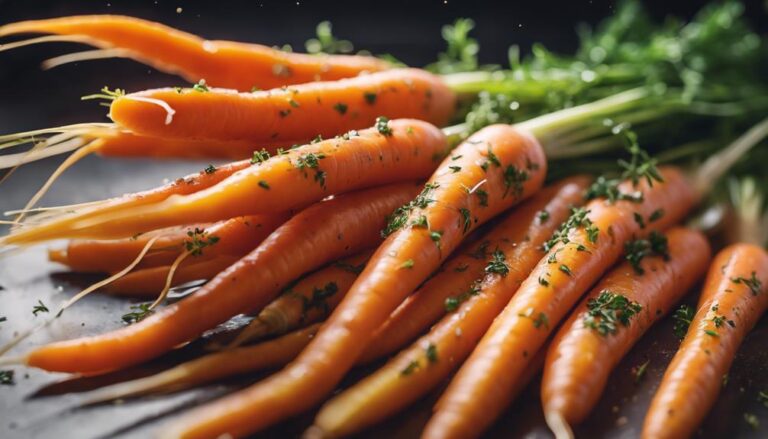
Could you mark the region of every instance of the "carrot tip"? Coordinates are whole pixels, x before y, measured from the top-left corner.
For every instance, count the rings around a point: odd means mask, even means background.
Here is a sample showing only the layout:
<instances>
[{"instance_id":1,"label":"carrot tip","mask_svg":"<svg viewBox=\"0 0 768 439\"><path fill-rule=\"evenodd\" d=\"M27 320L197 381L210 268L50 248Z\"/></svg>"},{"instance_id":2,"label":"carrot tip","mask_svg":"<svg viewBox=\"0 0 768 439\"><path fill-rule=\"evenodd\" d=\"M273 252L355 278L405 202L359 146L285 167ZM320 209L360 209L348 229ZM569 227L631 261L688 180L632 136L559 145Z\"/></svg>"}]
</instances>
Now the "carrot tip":
<instances>
[{"instance_id":1,"label":"carrot tip","mask_svg":"<svg viewBox=\"0 0 768 439\"><path fill-rule=\"evenodd\" d=\"M312 425L301 435L302 439L327 439L331 437L322 427L316 425Z\"/></svg>"},{"instance_id":2,"label":"carrot tip","mask_svg":"<svg viewBox=\"0 0 768 439\"><path fill-rule=\"evenodd\" d=\"M557 412L547 412L545 415L545 419L547 424L550 429L554 434L556 439L574 439L574 435L571 428L568 424L563 417L561 413Z\"/></svg>"}]
</instances>

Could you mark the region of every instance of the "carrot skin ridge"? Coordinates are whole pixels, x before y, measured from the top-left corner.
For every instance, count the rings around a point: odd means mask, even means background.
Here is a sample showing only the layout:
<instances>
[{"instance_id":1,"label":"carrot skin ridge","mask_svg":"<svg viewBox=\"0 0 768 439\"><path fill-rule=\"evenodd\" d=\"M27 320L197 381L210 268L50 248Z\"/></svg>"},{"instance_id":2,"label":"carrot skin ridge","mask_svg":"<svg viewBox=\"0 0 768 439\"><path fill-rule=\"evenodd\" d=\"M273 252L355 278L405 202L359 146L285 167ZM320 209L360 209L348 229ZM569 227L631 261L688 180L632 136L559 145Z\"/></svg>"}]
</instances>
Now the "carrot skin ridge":
<instances>
[{"instance_id":1,"label":"carrot skin ridge","mask_svg":"<svg viewBox=\"0 0 768 439\"><path fill-rule=\"evenodd\" d=\"M50 344L34 350L25 357L27 365L48 370L69 372L96 373L123 368L155 357L182 343L190 340L239 313L258 311L276 296L283 287L302 274L329 262L374 246L381 240L379 232L385 215L417 193L419 186L413 183L405 183L346 194L314 205L301 212L271 234L259 247L218 275L192 295L159 311L138 323L106 334ZM252 285L260 285L254 293Z\"/></svg>"},{"instance_id":2,"label":"carrot skin ridge","mask_svg":"<svg viewBox=\"0 0 768 439\"><path fill-rule=\"evenodd\" d=\"M648 328L667 314L705 272L711 258L711 248L706 238L700 232L678 227L667 232L669 255L668 260L661 256L645 257L642 262L645 274L638 274L629 262L624 262L606 274L577 307L566 322L560 328L548 349L541 389L544 413L559 413L567 423L574 425L585 419L601 396L611 371L642 336ZM628 326L618 325L617 333L604 335L584 325L585 319L588 315L588 301L597 299L604 290L619 294L642 306L641 311L630 319Z\"/></svg>"},{"instance_id":3,"label":"carrot skin ridge","mask_svg":"<svg viewBox=\"0 0 768 439\"><path fill-rule=\"evenodd\" d=\"M192 411L165 433L172 437L208 437L226 433L242 437L315 405L332 390L361 354L368 340L389 315L461 242L463 235L503 211L529 197L542 186L547 167L543 149L533 137L507 125L492 125L477 132L453 151L455 159L446 158L428 183L426 197L436 200L409 214L408 223L424 215L430 228L408 226L392 233L378 249L365 269L318 334L297 359L280 372L244 390ZM483 207L471 188L481 184L488 195L487 206ZM528 172L527 177L515 185L504 177L512 174L510 170ZM465 229L460 208L470 209L472 220ZM449 166L462 166L461 172L454 173ZM493 156L498 164L490 164ZM441 233L438 241L434 232Z\"/></svg>"},{"instance_id":4,"label":"carrot skin ridge","mask_svg":"<svg viewBox=\"0 0 768 439\"><path fill-rule=\"evenodd\" d=\"M143 91L116 98L110 106L110 116L117 125L139 135L177 139L211 140L224 141L278 142L297 140L306 142L319 136L326 138L373 125L378 117L419 119L441 126L448 123L455 109L455 95L437 76L418 69L397 69L336 81L297 85L289 88L245 93L224 89L213 89L203 93L192 90L179 91L169 88ZM365 93L376 93L377 97L373 105L366 100ZM160 104L166 103L173 111L172 118Z\"/></svg>"},{"instance_id":5,"label":"carrot skin ridge","mask_svg":"<svg viewBox=\"0 0 768 439\"><path fill-rule=\"evenodd\" d=\"M641 434L642 438L666 438L689 437L694 433L715 402L722 386L723 377L728 371L738 348L745 337L768 308L768 254L763 248L750 244L738 243L721 250L715 257L709 269L699 301L697 312L681 345L665 373L648 410ZM734 279L752 279L753 273L758 282L753 291L747 283L734 281ZM719 327L715 322L716 317L723 317Z\"/></svg>"},{"instance_id":6,"label":"carrot skin ridge","mask_svg":"<svg viewBox=\"0 0 768 439\"><path fill-rule=\"evenodd\" d=\"M607 204L602 200L594 200L587 205L588 217L599 230L596 242L590 242L583 227L571 231L568 245L559 242L542 258L498 317L454 378L436 406L436 410L423 433L424 438L463 438L476 437L482 433L511 401L510 391L530 360L541 347L553 329L577 301L621 255L625 241L656 229L663 229L683 218L695 201L693 190L681 172L677 168L668 167L660 169L665 183L654 183L651 189L644 180L636 189L643 192L645 199L642 203L619 201L614 204ZM665 213L661 218L642 231L634 219L634 212L647 218L660 207ZM624 193L635 189L626 181L619 187ZM547 280L548 285L542 285L540 279ZM570 274L561 268L565 263ZM558 262L548 262L551 256Z\"/></svg>"},{"instance_id":7,"label":"carrot skin ridge","mask_svg":"<svg viewBox=\"0 0 768 439\"><path fill-rule=\"evenodd\" d=\"M274 88L293 84L350 77L366 71L372 72L389 68L388 63L372 57L349 55L312 55L286 52L261 45L226 41L209 41L192 34L157 23L131 17L111 15L94 15L90 16L76 16L12 23L0 27L0 37L24 33L41 33L88 37L96 47L125 49L132 59L152 66L167 73L178 74L192 83L205 79L208 84L247 91L256 86L260 88Z\"/></svg>"},{"instance_id":8,"label":"carrot skin ridge","mask_svg":"<svg viewBox=\"0 0 768 439\"><path fill-rule=\"evenodd\" d=\"M541 247L569 215L571 206L583 203L583 192L590 183L587 177L574 177L545 188L505 217L482 239L490 242L489 249L496 249L505 253L510 272L504 276L494 274L485 276L478 294L470 297L456 311L447 313L442 309L444 317L426 334L400 352L384 366L325 403L316 417L314 428L331 437L347 436L382 420L423 396L446 378L460 365L517 288L544 253ZM544 209L549 213L549 219L542 223L537 215ZM436 358L429 359L426 352L431 345ZM405 310L404 319L413 313L410 308ZM390 330L396 326L384 326Z\"/></svg>"}]
</instances>

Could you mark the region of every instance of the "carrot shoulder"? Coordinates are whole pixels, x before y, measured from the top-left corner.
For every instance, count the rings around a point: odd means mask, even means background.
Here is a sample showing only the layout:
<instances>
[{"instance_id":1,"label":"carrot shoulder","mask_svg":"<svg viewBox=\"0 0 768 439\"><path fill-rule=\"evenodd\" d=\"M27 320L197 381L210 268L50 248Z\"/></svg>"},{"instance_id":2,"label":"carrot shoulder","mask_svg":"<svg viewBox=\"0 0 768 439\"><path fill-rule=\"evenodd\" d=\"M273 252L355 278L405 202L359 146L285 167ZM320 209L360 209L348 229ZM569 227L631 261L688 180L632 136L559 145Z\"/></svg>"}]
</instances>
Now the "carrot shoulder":
<instances>
[{"instance_id":1,"label":"carrot shoulder","mask_svg":"<svg viewBox=\"0 0 768 439\"><path fill-rule=\"evenodd\" d=\"M278 142L288 140L308 141L318 136L331 137L352 130L371 126L379 116L420 119L437 125L445 125L455 112L455 95L437 76L417 69L397 69L337 81L312 83L281 89L244 93L223 89L212 89L206 93L193 90L159 89L125 95L114 100L110 108L110 116L120 126L140 135L184 139L246 140L254 142ZM163 107L159 103L167 105L172 111Z\"/></svg>"},{"instance_id":2,"label":"carrot shoulder","mask_svg":"<svg viewBox=\"0 0 768 439\"><path fill-rule=\"evenodd\" d=\"M646 256L640 264L641 273L630 262L624 262L609 272L580 303L555 336L548 350L542 383L542 402L545 414L550 418L557 416L570 425L578 423L586 417L599 399L611 371L649 327L669 312L703 274L710 261L711 250L706 238L700 232L683 228L674 228L666 234L668 251L666 255ZM625 301L626 306L622 309L618 301Z\"/></svg>"},{"instance_id":3,"label":"carrot shoulder","mask_svg":"<svg viewBox=\"0 0 768 439\"><path fill-rule=\"evenodd\" d=\"M635 213L646 219L661 209L665 214L652 224L652 228L664 228L680 220L696 201L692 189L681 172L673 167L661 170L665 183L656 183L651 187L644 181L635 189L628 181L619 186L625 194L639 189L645 197L642 203L623 201L610 204L601 199L590 202L583 213L590 222L582 221L568 233L566 243L558 242L534 268L459 371L438 403L435 413L429 422L424 433L427 438L445 437L465 438L477 436L492 423L511 400L510 392L536 352L542 347L552 330L579 298L620 256L626 241L643 232L635 218Z\"/></svg>"},{"instance_id":4,"label":"carrot shoulder","mask_svg":"<svg viewBox=\"0 0 768 439\"><path fill-rule=\"evenodd\" d=\"M351 193L318 203L301 212L271 234L260 246L216 277L191 296L161 310L138 323L106 334L50 344L34 350L24 357L28 365L49 370L70 372L93 373L123 368L156 357L177 345L195 338L207 330L237 314L258 310L276 296L282 288L302 274L329 262L373 246L381 239L378 232L386 214L413 196L418 190L418 185L407 183Z\"/></svg>"},{"instance_id":5,"label":"carrot shoulder","mask_svg":"<svg viewBox=\"0 0 768 439\"><path fill-rule=\"evenodd\" d=\"M473 228L534 193L543 184L546 162L541 147L535 139L507 125L493 125L480 131L454 150L455 160L448 158L442 163L419 196L405 207L395 212L386 230L390 235L376 252L363 272L312 342L293 363L277 374L249 388L197 409L171 427L167 434L173 437L210 437L227 433L237 436L246 435L313 406L329 393L352 366L375 331L402 300L430 275ZM471 190L479 185L488 193L487 206L482 206L477 194ZM459 167L458 173L451 170L451 166Z\"/></svg>"},{"instance_id":6,"label":"carrot shoulder","mask_svg":"<svg viewBox=\"0 0 768 439\"><path fill-rule=\"evenodd\" d=\"M586 177L575 177L545 188L508 215L485 237L491 244L488 250L494 254L485 262L487 273L479 276L475 292L468 295L465 302L447 314L441 303L440 308L444 317L424 336L402 351L386 365L327 402L317 415L312 431L315 436L336 437L349 435L382 420L423 396L445 379L460 365L524 279L543 254L542 246L569 214L572 206L583 202L583 192L589 181ZM406 308L399 316L413 318L419 309ZM393 332L395 326L389 325L384 333ZM423 290L414 294L425 294Z\"/></svg>"},{"instance_id":7,"label":"carrot shoulder","mask_svg":"<svg viewBox=\"0 0 768 439\"><path fill-rule=\"evenodd\" d=\"M93 15L89 16L76 16L12 23L0 27L0 36L5 36L26 33L41 33L80 37L86 37L84 42L100 48L123 48L130 57L169 73L177 74L194 83L202 79L215 86L248 91L254 87L267 88L321 80L332 80L354 76L365 71L376 71L388 68L388 63L372 57L344 55L331 56L290 53L260 45L226 41L209 41L192 34L157 23L132 17L113 15Z\"/></svg>"},{"instance_id":8,"label":"carrot shoulder","mask_svg":"<svg viewBox=\"0 0 768 439\"><path fill-rule=\"evenodd\" d=\"M749 244L734 244L718 253L711 265L699 301L698 310L680 347L669 366L652 401L643 425L642 437L655 439L688 437L692 435L714 404L721 387L724 376L728 371L738 348L744 338L768 308L768 254L763 248Z\"/></svg>"}]
</instances>

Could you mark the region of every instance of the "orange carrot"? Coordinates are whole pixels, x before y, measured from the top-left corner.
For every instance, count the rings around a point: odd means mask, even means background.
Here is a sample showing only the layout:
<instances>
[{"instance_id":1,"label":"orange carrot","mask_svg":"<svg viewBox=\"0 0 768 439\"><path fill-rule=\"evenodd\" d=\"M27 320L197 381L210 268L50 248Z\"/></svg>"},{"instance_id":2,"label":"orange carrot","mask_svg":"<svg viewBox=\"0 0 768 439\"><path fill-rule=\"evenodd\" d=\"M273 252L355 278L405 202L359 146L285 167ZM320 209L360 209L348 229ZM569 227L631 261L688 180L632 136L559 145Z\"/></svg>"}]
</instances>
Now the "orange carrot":
<instances>
[{"instance_id":1,"label":"orange carrot","mask_svg":"<svg viewBox=\"0 0 768 439\"><path fill-rule=\"evenodd\" d=\"M226 433L240 437L309 408L328 395L361 354L374 332L403 299L430 275L461 242L463 237L475 227L533 194L543 184L546 162L541 147L535 139L507 125L492 125L477 132L455 150L453 158L446 158L417 198L393 214L385 231L389 236L372 257L366 268L314 339L296 360L279 373L247 389L195 410L172 426L166 434L170 437L215 437ZM482 188L488 199L478 196L477 189Z\"/></svg>"},{"instance_id":2,"label":"orange carrot","mask_svg":"<svg viewBox=\"0 0 768 439\"><path fill-rule=\"evenodd\" d=\"M239 345L258 338L284 333L297 328L301 325L317 322L325 318L338 304L345 295L372 254L372 251L367 251L331 264L305 277L285 290L282 295L265 307L256 317L236 338L230 345L230 347Z\"/></svg>"},{"instance_id":3,"label":"orange carrot","mask_svg":"<svg viewBox=\"0 0 768 439\"><path fill-rule=\"evenodd\" d=\"M579 206L582 201L582 192L588 184L588 177L574 177L544 189L509 215L463 254L458 254L445 263L439 272L400 305L377 331L360 358L362 362L372 361L397 351L420 335L431 325L445 316L446 311L455 310L464 301L472 298L477 292L475 282L483 277L489 258L494 251L501 250L506 254L513 254L507 259L514 261L514 272L527 274L526 260L519 255L525 255L538 261L543 253L539 254L541 245L549 238L556 227L567 217L569 205ZM535 218L539 213L544 220ZM560 215L565 208L566 216Z\"/></svg>"},{"instance_id":4,"label":"orange carrot","mask_svg":"<svg viewBox=\"0 0 768 439\"><path fill-rule=\"evenodd\" d=\"M210 225L202 224L171 230L153 231L137 237L114 240L71 240L64 250L49 250L49 259L69 266L73 271L88 272L114 272L122 269L135 259L150 237L160 236L150 252L138 266L140 268L153 267L170 264L183 252L186 247L192 246L195 238L214 237L215 244L207 248L193 259L198 262L202 259L219 255L242 256L251 251L271 233L289 218L288 214L267 215L239 217Z\"/></svg>"},{"instance_id":5,"label":"orange carrot","mask_svg":"<svg viewBox=\"0 0 768 439\"><path fill-rule=\"evenodd\" d=\"M652 401L644 422L642 433L642 438L678 438L691 436L714 404L720 391L723 376L727 374L735 354L743 339L768 308L768 252L756 245L741 243L730 246L718 253L710 267L699 301L698 311L692 320L683 342L668 368Z\"/></svg>"},{"instance_id":6,"label":"orange carrot","mask_svg":"<svg viewBox=\"0 0 768 439\"><path fill-rule=\"evenodd\" d=\"M541 347L552 330L579 298L621 255L624 245L632 236L650 232L649 229L664 228L680 220L696 201L696 195L681 172L673 167L661 170L664 182L650 185L644 179L636 189L629 181L618 186L622 193L642 192L645 200L640 203L624 200L611 204L601 199L590 202L583 211L573 214L547 254L536 266L481 340L477 347L459 371L438 403L435 413L423 433L426 438L476 437L488 427L510 401L510 391L532 357ZM646 220L660 209L665 213L644 230L636 219L638 215Z\"/></svg>"},{"instance_id":7,"label":"orange carrot","mask_svg":"<svg viewBox=\"0 0 768 439\"><path fill-rule=\"evenodd\" d=\"M711 249L706 239L700 232L683 228L674 228L666 234L668 252L648 257L637 263L624 262L608 273L581 302L557 333L548 350L542 383L542 403L546 417L557 437L570 437L568 425L580 422L587 416L602 394L611 371L650 326L667 314L705 272L711 257Z\"/></svg>"},{"instance_id":8,"label":"orange carrot","mask_svg":"<svg viewBox=\"0 0 768 439\"><path fill-rule=\"evenodd\" d=\"M215 86L248 91L255 86L261 88L274 88L286 85L325 80L332 80L355 76L363 71L376 71L388 68L388 63L372 57L343 55L311 55L286 52L260 45L226 41L212 41L160 24L132 17L108 15L76 16L19 22L0 26L0 37L28 33L57 34L65 37L51 41L67 41L67 37L76 42L83 42L103 49L116 48L120 51L111 51L115 56L128 57L152 66L167 73L177 74L194 83L202 79Z\"/></svg>"},{"instance_id":9,"label":"orange carrot","mask_svg":"<svg viewBox=\"0 0 768 439\"><path fill-rule=\"evenodd\" d=\"M489 248L493 255L478 283L474 294L469 294L465 303L442 318L431 330L378 370L327 402L316 417L312 433L319 437L332 437L347 436L375 423L402 409L435 387L460 365L524 279L544 253L542 246L551 236L561 222L567 218L573 204L581 204L589 179L577 176L546 188L508 215L485 237L491 244ZM406 315L419 310L409 307L399 315L406 322ZM391 323L381 334L397 333ZM541 212L547 212L546 221L542 221ZM438 303L439 309L445 313L442 303ZM423 290L414 294L421 295L428 291Z\"/></svg>"},{"instance_id":10,"label":"orange carrot","mask_svg":"<svg viewBox=\"0 0 768 439\"><path fill-rule=\"evenodd\" d=\"M137 196L126 196L129 202L124 203L119 199L111 204L104 215L99 214L99 204L93 205L82 215L76 213L24 228L1 239L3 244L23 244L42 240L65 237L127 237L138 233L179 224L216 221L243 215L282 212L318 201L329 195L378 185L427 177L436 168L436 161L446 154L448 147L445 135L436 127L425 122L408 120L380 121L377 128L364 129L358 133L307 145L270 158L230 175L217 184L183 197L166 197L155 202L159 196L150 201L141 201L141 207L135 207ZM205 172L213 177L219 173L219 168L211 168Z\"/></svg>"},{"instance_id":11,"label":"orange carrot","mask_svg":"<svg viewBox=\"0 0 768 439\"><path fill-rule=\"evenodd\" d=\"M384 221L384 215L416 194L419 186L412 183L406 183L351 193L318 203L296 215L270 235L261 245L190 296L159 311L134 325L101 335L53 343L36 349L24 356L25 364L49 370L71 372L94 373L123 368L156 357L177 345L195 338L205 331L239 313L257 311L271 300L290 282L304 273L326 263L376 245L381 239L378 232Z\"/></svg>"},{"instance_id":12,"label":"orange carrot","mask_svg":"<svg viewBox=\"0 0 768 439\"><path fill-rule=\"evenodd\" d=\"M289 88L249 93L240 93L224 89L214 89L204 92L187 89L158 89L129 94L115 98L110 106L110 116L119 126L139 135L181 139L246 140L256 142L278 142L297 139L307 141L318 136L331 137L353 129L368 127L380 116L391 118L415 118L439 125L445 125L454 113L456 96L437 76L418 69L398 69L330 82L320 82L294 86Z\"/></svg>"},{"instance_id":13,"label":"orange carrot","mask_svg":"<svg viewBox=\"0 0 768 439\"><path fill-rule=\"evenodd\" d=\"M226 350L204 356L184 363L154 375L101 388L86 398L86 403L91 404L115 399L141 395L156 391L178 390L215 381L219 379L241 374L251 373L272 368L283 366L292 360L307 345L319 328L319 323L307 327L271 340L265 341L252 346Z\"/></svg>"}]
</instances>

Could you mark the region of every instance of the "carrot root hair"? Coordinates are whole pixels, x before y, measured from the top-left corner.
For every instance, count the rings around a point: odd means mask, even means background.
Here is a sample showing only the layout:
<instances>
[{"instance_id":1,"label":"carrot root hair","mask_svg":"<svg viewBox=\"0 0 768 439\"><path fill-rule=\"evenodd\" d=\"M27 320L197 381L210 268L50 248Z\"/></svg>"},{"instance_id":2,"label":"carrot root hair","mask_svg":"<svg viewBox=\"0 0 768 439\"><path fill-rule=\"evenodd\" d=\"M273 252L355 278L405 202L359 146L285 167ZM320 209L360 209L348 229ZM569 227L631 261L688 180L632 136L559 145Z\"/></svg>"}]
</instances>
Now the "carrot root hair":
<instances>
[{"instance_id":1,"label":"carrot root hair","mask_svg":"<svg viewBox=\"0 0 768 439\"><path fill-rule=\"evenodd\" d=\"M41 63L41 68L44 70L48 70L67 64L84 61L96 60L114 58L132 58L133 56L132 52L128 50L119 48L111 48L107 49L97 49L78 52L63 55L47 59Z\"/></svg>"},{"instance_id":2,"label":"carrot root hair","mask_svg":"<svg viewBox=\"0 0 768 439\"><path fill-rule=\"evenodd\" d=\"M555 436L556 439L574 439L574 435L572 430L570 426L559 412L547 412L545 415L545 419L546 423Z\"/></svg>"},{"instance_id":3,"label":"carrot root hair","mask_svg":"<svg viewBox=\"0 0 768 439\"><path fill-rule=\"evenodd\" d=\"M172 281L176 271L180 265L192 252L185 251L177 257L171 265L168 273L166 277L166 281L164 286L162 290L156 299L149 307L150 311L154 309L158 306L166 299L168 295L172 285Z\"/></svg>"},{"instance_id":4,"label":"carrot root hair","mask_svg":"<svg viewBox=\"0 0 768 439\"><path fill-rule=\"evenodd\" d=\"M97 40L93 38L80 35L47 35L49 36L44 36L27 39L4 44L0 44L0 52L8 51L28 46L40 44L44 43L57 42L82 43L94 46L98 46L102 44Z\"/></svg>"}]
</instances>

